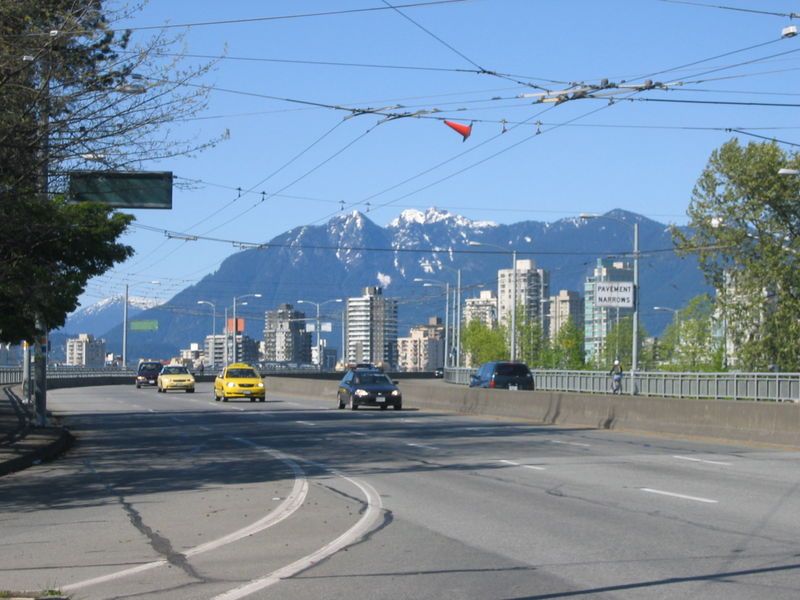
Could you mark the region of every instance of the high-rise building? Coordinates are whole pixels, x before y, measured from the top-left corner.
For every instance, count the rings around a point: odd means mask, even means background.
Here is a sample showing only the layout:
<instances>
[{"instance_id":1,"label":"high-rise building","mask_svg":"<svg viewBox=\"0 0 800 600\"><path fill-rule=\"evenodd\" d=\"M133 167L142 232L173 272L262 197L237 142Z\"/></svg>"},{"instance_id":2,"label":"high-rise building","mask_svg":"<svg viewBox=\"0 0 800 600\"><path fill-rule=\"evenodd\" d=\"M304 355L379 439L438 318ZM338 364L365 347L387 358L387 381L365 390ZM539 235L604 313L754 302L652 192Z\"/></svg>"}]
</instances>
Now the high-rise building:
<instances>
[{"instance_id":1,"label":"high-rise building","mask_svg":"<svg viewBox=\"0 0 800 600\"><path fill-rule=\"evenodd\" d=\"M404 371L423 372L431 371L444 366L445 349L444 336L444 327L440 317L430 317L428 324L411 327L408 337L398 338L398 361L400 370Z\"/></svg>"},{"instance_id":2,"label":"high-rise building","mask_svg":"<svg viewBox=\"0 0 800 600\"><path fill-rule=\"evenodd\" d=\"M226 336L223 334L218 334L213 336L211 335L206 336L204 344L204 353L210 367L212 368L221 367L225 364L226 352L225 354Z\"/></svg>"},{"instance_id":3,"label":"high-rise building","mask_svg":"<svg viewBox=\"0 0 800 600\"><path fill-rule=\"evenodd\" d=\"M220 367L233 362L233 335L218 334L214 336L206 336L204 345L205 355L214 367ZM251 364L259 363L259 342L247 336L239 333L236 337L237 350L236 348L236 361Z\"/></svg>"},{"instance_id":4,"label":"high-rise building","mask_svg":"<svg viewBox=\"0 0 800 600\"><path fill-rule=\"evenodd\" d=\"M381 364L388 369L397 368L397 317L398 305L397 300L383 296L382 287L366 287L363 296L347 298L346 319L345 317L346 356L348 362Z\"/></svg>"},{"instance_id":5,"label":"high-rise building","mask_svg":"<svg viewBox=\"0 0 800 600\"><path fill-rule=\"evenodd\" d=\"M511 322L511 316L514 303L512 299L513 291L513 276L516 271L516 287L517 323L522 318L531 321L540 321L543 331L547 331L547 310L546 306L549 298L549 272L537 267L532 259L516 260L516 269L502 269L498 271L498 319L500 324L509 326Z\"/></svg>"},{"instance_id":6,"label":"high-rise building","mask_svg":"<svg viewBox=\"0 0 800 600\"><path fill-rule=\"evenodd\" d=\"M90 334L82 333L76 338L67 339L66 354L66 364L74 366L97 367L101 367L105 365L106 347L106 343L104 339L96 339Z\"/></svg>"},{"instance_id":7,"label":"high-rise building","mask_svg":"<svg viewBox=\"0 0 800 600\"><path fill-rule=\"evenodd\" d=\"M464 303L463 318L463 324L468 324L474 320L478 320L489 328L493 328L497 326L498 322L498 304L497 297L494 291L490 290L481 290L478 298L467 298Z\"/></svg>"},{"instance_id":8,"label":"high-rise building","mask_svg":"<svg viewBox=\"0 0 800 600\"><path fill-rule=\"evenodd\" d=\"M584 301L578 292L566 290L560 290L557 296L551 296L549 299L549 311L548 316L549 328L548 335L550 340L554 340L562 327L570 318L579 329L583 329L584 319Z\"/></svg>"},{"instance_id":9,"label":"high-rise building","mask_svg":"<svg viewBox=\"0 0 800 600\"><path fill-rule=\"evenodd\" d=\"M584 287L585 291L584 310L584 345L586 361L591 362L597 359L601 354L606 343L609 331L623 318L633 314L633 308L616 308L600 307L596 305L595 294L595 284L599 282L633 282L633 272L632 265L627 262L604 259L598 259L592 275L586 278Z\"/></svg>"},{"instance_id":10,"label":"high-rise building","mask_svg":"<svg viewBox=\"0 0 800 600\"><path fill-rule=\"evenodd\" d=\"M292 304L282 304L275 310L266 312L264 335L265 348L264 361L287 362L302 364L310 363L312 359L311 344L311 335L306 330L306 317L304 312L294 310Z\"/></svg>"}]
</instances>

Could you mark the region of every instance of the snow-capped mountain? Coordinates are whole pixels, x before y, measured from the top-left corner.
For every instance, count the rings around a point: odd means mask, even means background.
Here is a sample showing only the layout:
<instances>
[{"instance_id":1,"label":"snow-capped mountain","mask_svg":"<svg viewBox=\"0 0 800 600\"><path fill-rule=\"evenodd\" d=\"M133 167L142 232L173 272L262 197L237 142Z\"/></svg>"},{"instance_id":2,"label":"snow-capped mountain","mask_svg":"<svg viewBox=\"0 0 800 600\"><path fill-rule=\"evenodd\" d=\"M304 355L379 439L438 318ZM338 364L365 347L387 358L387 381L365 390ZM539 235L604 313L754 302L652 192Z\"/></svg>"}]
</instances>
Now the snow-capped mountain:
<instances>
[{"instance_id":1,"label":"snow-capped mountain","mask_svg":"<svg viewBox=\"0 0 800 600\"><path fill-rule=\"evenodd\" d=\"M259 292L262 298L251 298L239 314L246 320L246 333L257 340L263 337L264 312L284 303L296 305L298 298L318 302L361 295L365 286L381 286L385 295L400 298L399 333L406 336L410 326L427 321L429 316L444 316L444 299L441 289L424 287L416 279L425 278L455 284L457 270L461 271L463 298L477 294L479 288L496 289L497 269L510 267L512 249L520 259L530 259L551 272L551 295L563 288L583 292L583 282L601 256L631 256L633 222L640 224L642 318L649 333L659 333L669 316L644 309L655 305L682 306L692 297L707 290L694 258L679 259L669 250L674 246L666 225L619 209L606 215L612 219L564 219L550 223L527 221L507 225L471 219L432 207L424 211L406 210L383 227L359 211L339 214L323 224L298 227L273 238L265 248L245 250L232 255L213 273L179 293L163 306L147 310L139 318L158 320L158 332L141 332L129 337L129 356L170 356L211 332L208 310L198 310L197 300L203 299L217 304L217 332L222 330L222 307L231 305L233 296ZM334 332L327 336L332 346L339 347L342 304L328 304L322 312L333 323ZM106 334L111 349L121 341L121 306L116 316L118 326ZM314 306L300 305L296 307L311 314Z\"/></svg>"},{"instance_id":2,"label":"snow-capped mountain","mask_svg":"<svg viewBox=\"0 0 800 600\"><path fill-rule=\"evenodd\" d=\"M80 308L68 317L64 326L60 331L65 334L74 335L81 333L90 333L97 337L101 337L109 330L122 323L123 315L124 296L113 296L101 300L89 306ZM160 303L157 299L129 296L128 301L128 318L130 319L142 312L157 307Z\"/></svg>"}]
</instances>

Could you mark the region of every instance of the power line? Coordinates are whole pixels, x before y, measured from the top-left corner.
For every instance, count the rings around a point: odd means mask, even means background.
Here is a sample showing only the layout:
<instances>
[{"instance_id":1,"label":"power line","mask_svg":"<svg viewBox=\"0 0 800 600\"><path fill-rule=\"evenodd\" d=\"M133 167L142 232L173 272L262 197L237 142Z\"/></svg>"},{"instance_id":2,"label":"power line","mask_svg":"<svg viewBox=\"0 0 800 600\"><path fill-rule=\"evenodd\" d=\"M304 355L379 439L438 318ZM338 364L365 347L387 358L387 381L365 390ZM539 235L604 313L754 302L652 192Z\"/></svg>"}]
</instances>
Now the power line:
<instances>
[{"instance_id":1,"label":"power line","mask_svg":"<svg viewBox=\"0 0 800 600\"><path fill-rule=\"evenodd\" d=\"M718 5L690 0L657 0L664 3L679 4L700 7L711 8L723 10L748 13L782 17L791 19L800 18L800 13L793 13L795 12L785 13L736 7L725 5Z\"/></svg>"},{"instance_id":2,"label":"power line","mask_svg":"<svg viewBox=\"0 0 800 600\"><path fill-rule=\"evenodd\" d=\"M189 22L187 23L104 29L107 32L116 32L158 30L240 24L319 17L366 13L370 13L391 10L387 7L375 7L306 13L257 17L223 20ZM398 5L399 8L416 8L467 2L471 0L430 0L425 2L420 2ZM17 37L50 36L50 31L46 32L35 32L2 36L1 37ZM74 35L94 33L94 30L76 30L67 32Z\"/></svg>"}]
</instances>

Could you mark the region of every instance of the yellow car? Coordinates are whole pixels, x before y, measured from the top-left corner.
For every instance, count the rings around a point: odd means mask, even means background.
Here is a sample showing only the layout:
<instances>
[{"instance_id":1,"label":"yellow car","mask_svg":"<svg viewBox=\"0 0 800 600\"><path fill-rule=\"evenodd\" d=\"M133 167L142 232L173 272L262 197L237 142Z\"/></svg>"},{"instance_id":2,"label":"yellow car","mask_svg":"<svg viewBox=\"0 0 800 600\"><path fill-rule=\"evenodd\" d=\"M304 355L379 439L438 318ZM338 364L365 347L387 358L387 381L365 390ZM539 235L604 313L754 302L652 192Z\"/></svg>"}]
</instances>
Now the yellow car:
<instances>
[{"instance_id":1,"label":"yellow car","mask_svg":"<svg viewBox=\"0 0 800 600\"><path fill-rule=\"evenodd\" d=\"M157 380L157 389L159 393L164 393L171 390L183 390L188 393L194 393L195 389L195 379L185 366L175 365L167 365L162 368Z\"/></svg>"},{"instance_id":2,"label":"yellow car","mask_svg":"<svg viewBox=\"0 0 800 600\"><path fill-rule=\"evenodd\" d=\"M250 365L243 363L231 363L215 378L214 387L214 397L216 401L220 400L227 402L229 398L248 398L251 402L260 401L265 402L265 389L263 381L259 373Z\"/></svg>"}]
</instances>

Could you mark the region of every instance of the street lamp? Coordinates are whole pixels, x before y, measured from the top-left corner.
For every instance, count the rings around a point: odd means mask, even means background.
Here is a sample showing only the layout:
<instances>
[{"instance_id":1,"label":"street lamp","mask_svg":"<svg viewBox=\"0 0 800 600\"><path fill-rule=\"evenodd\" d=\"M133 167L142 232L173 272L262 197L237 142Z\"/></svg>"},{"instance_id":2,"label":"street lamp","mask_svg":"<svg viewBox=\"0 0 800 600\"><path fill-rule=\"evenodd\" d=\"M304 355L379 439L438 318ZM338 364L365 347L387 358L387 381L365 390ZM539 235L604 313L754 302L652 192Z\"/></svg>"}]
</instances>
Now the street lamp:
<instances>
[{"instance_id":1,"label":"street lamp","mask_svg":"<svg viewBox=\"0 0 800 600\"><path fill-rule=\"evenodd\" d=\"M122 367L124 370L127 366L127 342L128 320L129 287L129 284L125 283L125 288L123 312L123 331L122 354ZM160 281L154 280L142 283L148 283L154 285L160 285Z\"/></svg>"},{"instance_id":2,"label":"street lamp","mask_svg":"<svg viewBox=\"0 0 800 600\"><path fill-rule=\"evenodd\" d=\"M633 247L634 269L633 277L634 291L633 305L632 344L631 387L632 393L636 393L635 379L635 375L638 369L638 340L639 334L638 329L639 283L639 224L637 220L632 223L616 217L589 213L580 213L578 217L585 220L594 219L606 219L616 221L633 227L634 234Z\"/></svg>"},{"instance_id":3,"label":"street lamp","mask_svg":"<svg viewBox=\"0 0 800 600\"><path fill-rule=\"evenodd\" d=\"M215 334L216 314L216 306L213 302L202 300L197 301L197 305L208 305L212 307L212 333L211 356L211 366L212 368L216 366L215 355L216 357L216 338Z\"/></svg>"},{"instance_id":4,"label":"street lamp","mask_svg":"<svg viewBox=\"0 0 800 600\"><path fill-rule=\"evenodd\" d=\"M444 368L448 367L448 357L450 353L449 336L453 337L449 332L449 282L442 283L435 280L422 278L414 278L413 282L423 283L423 287L437 287L445 289L445 298L446 302L445 311L445 335L444 346L445 350L444 363Z\"/></svg>"},{"instance_id":5,"label":"street lamp","mask_svg":"<svg viewBox=\"0 0 800 600\"><path fill-rule=\"evenodd\" d=\"M316 308L316 322L315 329L316 327L317 345L316 343L317 349L318 368L321 372L323 366L323 362L321 341L320 318L320 307L325 304L334 302L339 303L343 302L343 299L338 298L336 299L332 299L321 302L316 302L308 300L297 300L296 304L313 304Z\"/></svg>"},{"instance_id":6,"label":"street lamp","mask_svg":"<svg viewBox=\"0 0 800 600\"><path fill-rule=\"evenodd\" d=\"M511 321L511 330L510 357L511 361L516 361L516 347L517 343L516 338L516 317L517 295L517 261L516 259L517 253L516 249L511 251L512 259L512 292ZM508 250L499 246L475 241L469 241L467 245L474 246L492 247L507 253Z\"/></svg>"},{"instance_id":7,"label":"street lamp","mask_svg":"<svg viewBox=\"0 0 800 600\"><path fill-rule=\"evenodd\" d=\"M236 313L237 303L238 300L246 298L260 298L263 296L259 293L255 293L251 294L246 294L239 296L233 296L233 321L234 329L232 354L233 352L233 363L237 363L237 340L238 326Z\"/></svg>"}]
</instances>

